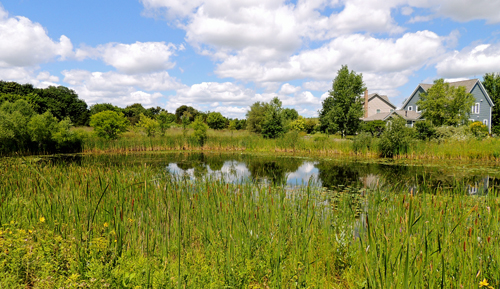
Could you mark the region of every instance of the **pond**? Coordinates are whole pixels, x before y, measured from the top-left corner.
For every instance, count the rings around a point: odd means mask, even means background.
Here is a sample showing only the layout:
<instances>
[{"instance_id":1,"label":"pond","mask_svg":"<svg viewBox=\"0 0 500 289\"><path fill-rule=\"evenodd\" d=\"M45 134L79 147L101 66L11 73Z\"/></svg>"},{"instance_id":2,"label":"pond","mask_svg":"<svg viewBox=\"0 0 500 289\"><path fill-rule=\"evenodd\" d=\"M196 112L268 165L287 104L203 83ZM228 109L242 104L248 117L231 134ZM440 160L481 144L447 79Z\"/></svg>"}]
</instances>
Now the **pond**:
<instances>
[{"instance_id":1,"label":"pond","mask_svg":"<svg viewBox=\"0 0 500 289\"><path fill-rule=\"evenodd\" d=\"M458 188L472 195L482 195L493 189L497 192L500 187L500 170L496 163L445 161L398 161L387 159L341 158L310 158L261 154L227 153L164 153L148 153L97 155L85 155L70 159L66 158L58 160L63 162L74 161L80 163L116 166L147 166L169 175L193 179L209 177L217 179L221 178L228 182L240 182L248 180L260 183L274 183L281 184L291 187L302 185L322 186L330 189L341 187L366 188L394 188L417 192L422 185L433 190L437 189Z\"/></svg>"}]
</instances>

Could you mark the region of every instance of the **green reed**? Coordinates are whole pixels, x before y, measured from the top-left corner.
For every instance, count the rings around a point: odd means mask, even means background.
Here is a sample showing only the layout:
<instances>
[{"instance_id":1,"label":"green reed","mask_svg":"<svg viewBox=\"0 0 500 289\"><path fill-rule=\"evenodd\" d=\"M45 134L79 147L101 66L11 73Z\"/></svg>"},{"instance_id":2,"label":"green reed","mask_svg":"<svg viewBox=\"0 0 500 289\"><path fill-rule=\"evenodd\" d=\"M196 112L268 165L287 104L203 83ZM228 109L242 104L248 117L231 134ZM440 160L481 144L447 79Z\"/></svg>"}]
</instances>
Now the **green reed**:
<instances>
[{"instance_id":1,"label":"green reed","mask_svg":"<svg viewBox=\"0 0 500 289\"><path fill-rule=\"evenodd\" d=\"M3 159L0 188L0 287L44 286L49 288L78 286L92 288L112 287L193 288L299 288L306 287L329 288L433 288L441 286L448 288L473 288L485 277L496 289L500 284L500 230L499 199L496 191L484 196L471 198L458 188L431 190L422 187L416 195L410 195L403 189L385 190L361 190L350 188L325 190L309 186L289 190L282 186L258 184L248 182L230 183L214 179L191 179L167 175L163 168L146 164L106 163L85 160L80 163L53 164L17 159Z\"/></svg>"}]
</instances>

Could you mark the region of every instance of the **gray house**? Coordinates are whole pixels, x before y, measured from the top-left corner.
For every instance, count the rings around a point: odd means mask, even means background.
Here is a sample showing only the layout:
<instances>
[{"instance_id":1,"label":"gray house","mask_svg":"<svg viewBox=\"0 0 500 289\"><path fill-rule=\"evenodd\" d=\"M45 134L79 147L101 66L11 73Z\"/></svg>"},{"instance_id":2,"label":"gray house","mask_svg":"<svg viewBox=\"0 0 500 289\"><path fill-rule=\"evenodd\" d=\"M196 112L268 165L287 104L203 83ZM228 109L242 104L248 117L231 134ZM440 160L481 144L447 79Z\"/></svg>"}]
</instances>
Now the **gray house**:
<instances>
[{"instance_id":1,"label":"gray house","mask_svg":"<svg viewBox=\"0 0 500 289\"><path fill-rule=\"evenodd\" d=\"M470 121L479 121L488 126L488 129L491 133L491 114L494 104L481 82L477 79L472 79L470 80L459 81L453 82L449 82L449 85L455 87L464 86L467 92L472 94L475 99L475 104L471 108L471 113L469 117ZM416 103L420 98L420 94L426 92L434 84L419 84L410 97L406 99L402 106L402 110L420 113L420 111Z\"/></svg>"}]
</instances>

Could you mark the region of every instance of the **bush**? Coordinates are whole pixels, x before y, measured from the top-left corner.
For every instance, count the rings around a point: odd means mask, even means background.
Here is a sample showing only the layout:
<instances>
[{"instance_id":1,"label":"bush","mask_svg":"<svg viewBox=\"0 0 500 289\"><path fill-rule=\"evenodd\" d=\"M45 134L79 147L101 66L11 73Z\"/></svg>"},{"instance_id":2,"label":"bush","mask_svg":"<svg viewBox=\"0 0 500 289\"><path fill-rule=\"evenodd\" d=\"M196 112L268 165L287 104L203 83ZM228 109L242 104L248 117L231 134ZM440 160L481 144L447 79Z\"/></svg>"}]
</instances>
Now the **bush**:
<instances>
[{"instance_id":1,"label":"bush","mask_svg":"<svg viewBox=\"0 0 500 289\"><path fill-rule=\"evenodd\" d=\"M455 126L442 126L436 128L436 138L440 141L452 140L459 141L464 141L469 140L471 136L471 132L469 127L467 126L453 127Z\"/></svg>"},{"instance_id":2,"label":"bush","mask_svg":"<svg viewBox=\"0 0 500 289\"><path fill-rule=\"evenodd\" d=\"M410 129L406 125L406 121L403 119L398 117L389 121L387 124L386 130L382 133L379 144L379 152L381 156L386 157L392 157L396 155L407 153L409 152L411 140L411 133Z\"/></svg>"},{"instance_id":3,"label":"bush","mask_svg":"<svg viewBox=\"0 0 500 289\"><path fill-rule=\"evenodd\" d=\"M94 128L94 131L97 136L107 139L118 139L119 135L126 131L129 124L129 122L124 116L122 112L118 113L114 111L103 111L91 116L90 126Z\"/></svg>"},{"instance_id":4,"label":"bush","mask_svg":"<svg viewBox=\"0 0 500 289\"><path fill-rule=\"evenodd\" d=\"M207 133L208 125L204 123L202 117L198 116L193 123L192 126L194 130L194 136L196 140L202 148L207 139Z\"/></svg>"},{"instance_id":5,"label":"bush","mask_svg":"<svg viewBox=\"0 0 500 289\"><path fill-rule=\"evenodd\" d=\"M139 117L139 122L135 125L142 128L148 137L154 137L156 133L156 132L160 126L159 122L155 120L148 117L141 113Z\"/></svg>"},{"instance_id":6,"label":"bush","mask_svg":"<svg viewBox=\"0 0 500 289\"><path fill-rule=\"evenodd\" d=\"M358 152L363 152L370 149L372 146L372 135L367 132L363 132L358 135L354 137L352 144L353 151L357 153Z\"/></svg>"},{"instance_id":7,"label":"bush","mask_svg":"<svg viewBox=\"0 0 500 289\"><path fill-rule=\"evenodd\" d=\"M415 123L416 137L419 139L424 140L428 140L432 139L436 137L436 129L432 122L426 120L424 121L419 121Z\"/></svg>"},{"instance_id":8,"label":"bush","mask_svg":"<svg viewBox=\"0 0 500 289\"><path fill-rule=\"evenodd\" d=\"M220 130L225 128L226 126L226 120L223 115L219 112L213 112L209 114L207 118L207 123L210 128L216 130Z\"/></svg>"},{"instance_id":9,"label":"bush","mask_svg":"<svg viewBox=\"0 0 500 289\"><path fill-rule=\"evenodd\" d=\"M478 121L471 123L469 126L471 132L475 137L479 139L483 139L484 137L488 136L488 127L479 121Z\"/></svg>"}]
</instances>

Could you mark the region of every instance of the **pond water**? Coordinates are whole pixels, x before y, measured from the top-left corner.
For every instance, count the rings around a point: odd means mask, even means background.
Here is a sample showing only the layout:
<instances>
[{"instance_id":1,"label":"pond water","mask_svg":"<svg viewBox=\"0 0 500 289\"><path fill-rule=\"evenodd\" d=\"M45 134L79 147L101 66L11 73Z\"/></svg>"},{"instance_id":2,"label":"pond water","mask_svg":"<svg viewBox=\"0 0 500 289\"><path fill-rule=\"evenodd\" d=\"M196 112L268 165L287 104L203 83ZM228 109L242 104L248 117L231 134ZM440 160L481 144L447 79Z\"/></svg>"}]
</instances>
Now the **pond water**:
<instances>
[{"instance_id":1,"label":"pond water","mask_svg":"<svg viewBox=\"0 0 500 289\"><path fill-rule=\"evenodd\" d=\"M79 157L78 162L94 163L102 165L129 166L137 165L153 167L164 173L192 179L204 178L208 176L214 178L221 178L229 182L239 182L248 180L261 183L274 183L286 185L290 187L307 184L329 188L347 187L358 188L390 187L416 192L423 186L432 190L440 188L457 188L473 195L481 195L486 194L493 189L497 192L500 188L500 169L496 163L460 162L453 161L421 162L396 161L388 159L370 159L342 158L336 159L295 157L291 156L276 156L267 154L215 153L140 153L124 155L117 154L107 155L91 155Z\"/></svg>"}]
</instances>

